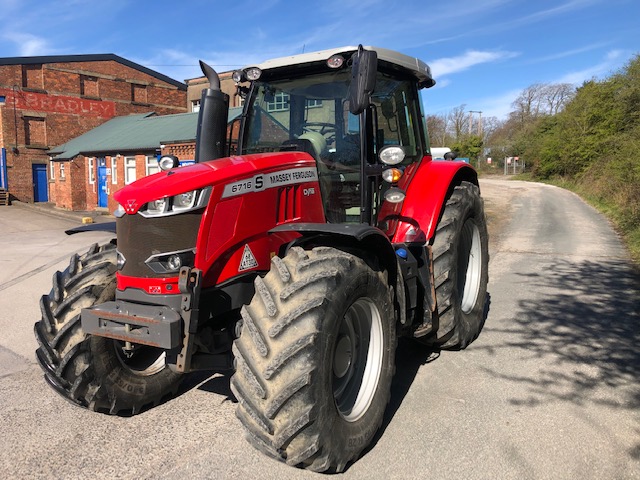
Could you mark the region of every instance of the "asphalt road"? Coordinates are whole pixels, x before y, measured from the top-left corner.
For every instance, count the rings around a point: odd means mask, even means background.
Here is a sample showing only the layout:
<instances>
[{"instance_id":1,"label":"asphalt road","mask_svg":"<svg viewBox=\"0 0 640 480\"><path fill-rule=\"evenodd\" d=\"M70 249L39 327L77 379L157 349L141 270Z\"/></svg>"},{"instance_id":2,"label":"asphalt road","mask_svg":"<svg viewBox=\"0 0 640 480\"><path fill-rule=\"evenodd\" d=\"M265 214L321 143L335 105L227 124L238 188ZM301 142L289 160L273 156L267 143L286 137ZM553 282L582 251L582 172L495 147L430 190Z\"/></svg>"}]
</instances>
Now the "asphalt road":
<instances>
[{"instance_id":1,"label":"asphalt road","mask_svg":"<svg viewBox=\"0 0 640 480\"><path fill-rule=\"evenodd\" d=\"M491 243L490 282L491 307L481 336L465 351L433 354L404 341L398 351L398 368L386 421L372 448L341 476L345 478L516 479L640 479L640 287L624 248L605 220L573 194L551 186L488 179L481 184L490 218ZM52 479L312 478L320 475L290 468L256 452L243 438L226 375L190 375L179 397L135 417L123 418L91 413L67 403L47 386L34 359L33 323L39 318L38 297L50 289L52 273L65 267L72 252L83 252L91 243L105 241L109 236L96 232L66 237L62 231L75 223L16 207L0 207L0 458L0 474L3 478Z\"/></svg>"}]
</instances>

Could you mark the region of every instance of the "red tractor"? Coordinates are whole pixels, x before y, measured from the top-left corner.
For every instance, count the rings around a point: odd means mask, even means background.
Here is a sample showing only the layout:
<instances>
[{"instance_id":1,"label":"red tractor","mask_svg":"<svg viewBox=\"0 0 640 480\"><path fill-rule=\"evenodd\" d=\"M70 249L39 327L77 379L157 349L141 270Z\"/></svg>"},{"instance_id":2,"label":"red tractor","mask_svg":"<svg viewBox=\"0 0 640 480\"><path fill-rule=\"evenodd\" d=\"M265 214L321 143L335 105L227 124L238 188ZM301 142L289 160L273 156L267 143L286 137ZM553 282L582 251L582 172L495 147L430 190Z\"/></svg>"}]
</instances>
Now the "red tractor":
<instances>
[{"instance_id":1,"label":"red tractor","mask_svg":"<svg viewBox=\"0 0 640 480\"><path fill-rule=\"evenodd\" d=\"M230 371L237 412L249 440L259 450L290 465L322 472L340 472L368 446L381 425L390 394L397 337L411 337L431 348L463 349L478 336L487 313L488 235L476 172L465 162L432 162L419 90L436 84L426 63L382 48L347 47L273 60L234 73L245 110L237 122L227 126L228 96L220 91L217 73L202 63L211 87L203 91L198 126L195 165L179 168L171 156L159 160L164 171L142 179L116 192L115 240L72 258L68 269L54 274L52 291L41 298L42 319L36 323L37 357L49 384L65 398L82 407L111 414L135 414L176 393L183 374L198 370ZM232 143L238 155L228 156ZM228 132L240 131L233 141Z\"/></svg>"}]
</instances>

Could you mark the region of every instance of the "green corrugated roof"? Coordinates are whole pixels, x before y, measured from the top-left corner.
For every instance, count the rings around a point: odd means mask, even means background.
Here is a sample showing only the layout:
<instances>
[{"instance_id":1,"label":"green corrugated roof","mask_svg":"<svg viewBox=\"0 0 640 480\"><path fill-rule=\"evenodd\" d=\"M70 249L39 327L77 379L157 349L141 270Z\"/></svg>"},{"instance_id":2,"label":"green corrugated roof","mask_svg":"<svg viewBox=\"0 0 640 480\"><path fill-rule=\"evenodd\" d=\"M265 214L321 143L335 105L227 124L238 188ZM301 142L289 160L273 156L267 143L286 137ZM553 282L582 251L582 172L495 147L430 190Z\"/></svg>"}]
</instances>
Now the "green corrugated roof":
<instances>
[{"instance_id":1,"label":"green corrugated roof","mask_svg":"<svg viewBox=\"0 0 640 480\"><path fill-rule=\"evenodd\" d=\"M146 151L158 149L161 143L194 141L196 136L198 113L191 113L157 116L152 112L144 114L116 117L60 146L51 149L48 153L55 160L66 160L71 159L81 154L86 155L113 154L136 151L141 153ZM230 108L228 119L230 121L240 114L242 108Z\"/></svg>"}]
</instances>

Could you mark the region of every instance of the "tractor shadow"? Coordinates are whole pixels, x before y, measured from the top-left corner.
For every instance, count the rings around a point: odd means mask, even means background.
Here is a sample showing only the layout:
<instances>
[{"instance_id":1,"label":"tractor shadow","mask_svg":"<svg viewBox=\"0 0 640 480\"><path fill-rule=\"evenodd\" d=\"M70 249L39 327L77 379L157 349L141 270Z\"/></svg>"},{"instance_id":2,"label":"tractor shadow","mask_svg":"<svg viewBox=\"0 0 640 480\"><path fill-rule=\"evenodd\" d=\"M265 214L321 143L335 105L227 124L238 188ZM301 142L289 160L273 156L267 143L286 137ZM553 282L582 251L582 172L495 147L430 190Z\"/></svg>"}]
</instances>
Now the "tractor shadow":
<instances>
[{"instance_id":1,"label":"tractor shadow","mask_svg":"<svg viewBox=\"0 0 640 480\"><path fill-rule=\"evenodd\" d=\"M182 395L193 389L196 389L222 396L223 396L225 401L230 401L237 404L237 401L230 388L230 382L233 372L229 371L222 372L210 371L201 371L188 374L181 386L178 395Z\"/></svg>"},{"instance_id":2,"label":"tractor shadow","mask_svg":"<svg viewBox=\"0 0 640 480\"><path fill-rule=\"evenodd\" d=\"M390 399L385 412L381 426L370 443L361 454L359 458L365 457L377 444L392 421L408 393L421 367L429 363L436 361L440 356L440 350L436 348L422 345L411 339L407 338L399 338L396 353L396 372L392 381L391 388ZM345 472L354 464L352 462L346 466Z\"/></svg>"},{"instance_id":3,"label":"tractor shadow","mask_svg":"<svg viewBox=\"0 0 640 480\"><path fill-rule=\"evenodd\" d=\"M527 362L533 367L528 371L516 373L496 367L483 366L484 373L500 382L508 382L518 386L507 399L510 404L524 409L553 404L569 404L577 408L603 408L621 415L640 432L640 423L633 419L640 407L640 274L627 260L606 257L593 260L558 259L552 258L544 261L534 270L518 266L510 275L509 281L519 293L514 309L502 318L494 319L493 325L485 334L497 340L476 347L478 351L493 357L505 356L516 362ZM635 441L627 453L631 458L640 459L640 441Z\"/></svg>"}]
</instances>

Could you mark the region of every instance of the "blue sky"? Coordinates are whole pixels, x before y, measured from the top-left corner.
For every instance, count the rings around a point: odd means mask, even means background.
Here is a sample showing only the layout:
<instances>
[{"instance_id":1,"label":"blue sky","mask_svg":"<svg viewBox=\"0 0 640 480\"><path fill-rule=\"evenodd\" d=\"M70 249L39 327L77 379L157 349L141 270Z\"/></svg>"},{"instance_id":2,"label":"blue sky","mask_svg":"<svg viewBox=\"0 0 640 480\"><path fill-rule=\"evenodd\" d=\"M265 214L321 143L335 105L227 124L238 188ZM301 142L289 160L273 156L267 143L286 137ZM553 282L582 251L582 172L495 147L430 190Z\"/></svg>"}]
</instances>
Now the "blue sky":
<instances>
[{"instance_id":1,"label":"blue sky","mask_svg":"<svg viewBox=\"0 0 640 480\"><path fill-rule=\"evenodd\" d=\"M521 91L532 84L568 82L578 85L591 78L605 78L622 67L640 51L640 0L424 0L420 1L358 0L326 0L321 2L278 0L213 1L195 0L170 1L120 0L0 0L0 57L51 55L113 53L182 81L200 75L198 60L202 59L223 71L275 57L360 43L393 49L419 58L431 65L437 85L423 94L428 113L443 114L461 105L489 116L505 117L511 109L510 104Z\"/></svg>"}]
</instances>

